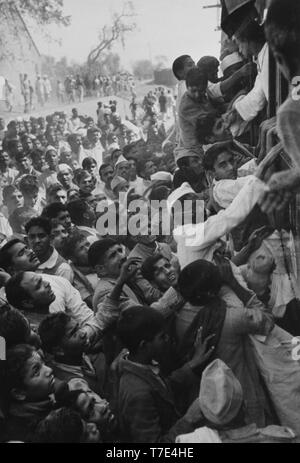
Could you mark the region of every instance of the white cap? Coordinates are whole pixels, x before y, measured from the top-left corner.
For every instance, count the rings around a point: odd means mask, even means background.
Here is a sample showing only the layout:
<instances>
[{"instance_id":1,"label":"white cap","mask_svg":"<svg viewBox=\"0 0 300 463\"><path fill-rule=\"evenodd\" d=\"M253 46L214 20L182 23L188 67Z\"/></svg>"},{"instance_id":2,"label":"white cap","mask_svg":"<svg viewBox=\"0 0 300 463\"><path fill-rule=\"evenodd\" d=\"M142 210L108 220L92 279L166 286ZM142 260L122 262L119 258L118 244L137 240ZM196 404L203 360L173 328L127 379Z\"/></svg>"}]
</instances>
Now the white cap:
<instances>
[{"instance_id":1,"label":"white cap","mask_svg":"<svg viewBox=\"0 0 300 463\"><path fill-rule=\"evenodd\" d=\"M243 62L243 57L242 59L241 55L237 52L232 53L232 54L225 56L221 62L221 69L223 73L227 69L231 66L235 64Z\"/></svg>"},{"instance_id":2,"label":"white cap","mask_svg":"<svg viewBox=\"0 0 300 463\"><path fill-rule=\"evenodd\" d=\"M120 155L115 165L116 168L119 164L124 163L128 163L128 160L122 155Z\"/></svg>"},{"instance_id":3,"label":"white cap","mask_svg":"<svg viewBox=\"0 0 300 463\"><path fill-rule=\"evenodd\" d=\"M159 171L150 176L151 181L164 181L171 182L173 181L173 177L171 173L163 171Z\"/></svg>"},{"instance_id":4,"label":"white cap","mask_svg":"<svg viewBox=\"0 0 300 463\"><path fill-rule=\"evenodd\" d=\"M243 391L240 383L230 368L220 359L216 359L203 371L201 382L199 399L202 412L207 419L212 423L218 425L225 425L231 422L236 417L240 410L243 402Z\"/></svg>"},{"instance_id":5,"label":"white cap","mask_svg":"<svg viewBox=\"0 0 300 463\"><path fill-rule=\"evenodd\" d=\"M168 198L167 203L169 211L171 211L171 209L176 202L176 201L180 199L184 196L188 194L195 194L196 196L196 192L193 189L188 182L184 182L181 186L172 192Z\"/></svg>"}]
</instances>

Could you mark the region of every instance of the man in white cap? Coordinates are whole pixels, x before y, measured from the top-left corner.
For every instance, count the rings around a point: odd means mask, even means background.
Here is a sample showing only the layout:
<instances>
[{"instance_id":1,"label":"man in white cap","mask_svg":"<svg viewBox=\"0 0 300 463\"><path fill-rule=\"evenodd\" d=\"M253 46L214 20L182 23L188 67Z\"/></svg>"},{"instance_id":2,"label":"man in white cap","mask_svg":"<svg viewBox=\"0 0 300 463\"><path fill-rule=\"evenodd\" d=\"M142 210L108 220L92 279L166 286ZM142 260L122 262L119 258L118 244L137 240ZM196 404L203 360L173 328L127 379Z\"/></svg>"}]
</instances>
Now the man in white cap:
<instances>
[{"instance_id":1,"label":"man in white cap","mask_svg":"<svg viewBox=\"0 0 300 463\"><path fill-rule=\"evenodd\" d=\"M200 407L208 427L202 427L197 429L192 433L176 437L176 443L261 443L292 442L295 437L294 432L289 428L278 426L270 426L260 429L254 424L246 426L244 420L243 391L240 383L231 370L222 360L216 359L203 371L201 382L199 399Z\"/></svg>"},{"instance_id":2,"label":"man in white cap","mask_svg":"<svg viewBox=\"0 0 300 463\"><path fill-rule=\"evenodd\" d=\"M127 181L129 182L130 176L130 165L127 159L126 159L122 154L118 159L115 165L115 167L116 175L123 178Z\"/></svg>"}]
</instances>

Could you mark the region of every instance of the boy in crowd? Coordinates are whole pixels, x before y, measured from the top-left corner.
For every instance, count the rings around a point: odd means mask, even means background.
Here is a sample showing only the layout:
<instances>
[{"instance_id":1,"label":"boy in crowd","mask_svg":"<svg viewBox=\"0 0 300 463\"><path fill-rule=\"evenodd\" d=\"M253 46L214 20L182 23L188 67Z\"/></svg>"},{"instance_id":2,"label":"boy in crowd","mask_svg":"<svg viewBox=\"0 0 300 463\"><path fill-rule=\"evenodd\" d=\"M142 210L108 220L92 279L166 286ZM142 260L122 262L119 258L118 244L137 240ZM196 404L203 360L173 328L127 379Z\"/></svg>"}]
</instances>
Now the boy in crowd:
<instances>
[{"instance_id":1,"label":"boy in crowd","mask_svg":"<svg viewBox=\"0 0 300 463\"><path fill-rule=\"evenodd\" d=\"M165 330L165 320L157 311L148 307L133 307L124 311L118 321L117 328L117 333L122 343L129 351L128 357L119 363L120 377L118 399L121 432L124 442L147 443L153 442L174 442L177 435L184 429L194 429L201 420L201 416L198 399L194 402L183 416L177 411L176 402L181 394L199 380L194 372L199 370L211 355L212 348L207 351L207 340L202 343L201 335L197 337L194 354L190 361L180 369L175 371L167 378L163 377L160 373L159 363L165 354L169 340Z\"/></svg>"},{"instance_id":2,"label":"boy in crowd","mask_svg":"<svg viewBox=\"0 0 300 463\"><path fill-rule=\"evenodd\" d=\"M27 235L28 244L41 263L40 264L36 271L66 278L66 279L72 283L74 275L70 266L51 244L51 223L47 218L43 217L32 218L25 226L25 228Z\"/></svg>"}]
</instances>

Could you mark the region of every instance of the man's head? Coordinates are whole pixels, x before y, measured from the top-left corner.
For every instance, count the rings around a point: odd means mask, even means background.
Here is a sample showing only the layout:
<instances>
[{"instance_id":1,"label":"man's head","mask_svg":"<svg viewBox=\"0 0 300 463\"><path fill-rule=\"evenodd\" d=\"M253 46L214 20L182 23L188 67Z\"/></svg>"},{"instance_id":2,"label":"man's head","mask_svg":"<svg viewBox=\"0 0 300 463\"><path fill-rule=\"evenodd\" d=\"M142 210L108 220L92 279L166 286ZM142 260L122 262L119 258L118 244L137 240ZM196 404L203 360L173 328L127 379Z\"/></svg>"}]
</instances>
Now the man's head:
<instances>
[{"instance_id":1,"label":"man's head","mask_svg":"<svg viewBox=\"0 0 300 463\"><path fill-rule=\"evenodd\" d=\"M73 172L71 167L66 164L60 164L58 167L57 179L62 185L65 189L69 189L71 186L73 182Z\"/></svg>"},{"instance_id":2,"label":"man's head","mask_svg":"<svg viewBox=\"0 0 300 463\"><path fill-rule=\"evenodd\" d=\"M75 173L74 178L75 183L77 184L81 192L85 194L91 194L92 192L95 188L95 180L93 176L88 172L87 171L82 169L78 169Z\"/></svg>"},{"instance_id":3,"label":"man's head","mask_svg":"<svg viewBox=\"0 0 300 463\"><path fill-rule=\"evenodd\" d=\"M111 182L114 176L114 168L109 164L102 164L99 169L99 174L101 179L105 185L106 187L110 189L111 185Z\"/></svg>"},{"instance_id":4,"label":"man's head","mask_svg":"<svg viewBox=\"0 0 300 463\"><path fill-rule=\"evenodd\" d=\"M62 311L57 313L49 314L42 320L39 326L38 332L42 343L42 347L45 352L55 355L56 358L61 360L65 359L70 360L80 359L82 355L88 348L87 332L82 329L77 321L71 316Z\"/></svg>"},{"instance_id":5,"label":"man's head","mask_svg":"<svg viewBox=\"0 0 300 463\"><path fill-rule=\"evenodd\" d=\"M14 346L18 344L26 343L30 343L30 339L31 331L29 322L23 314L18 310L13 308L8 305L0 306L0 334L5 340L6 344L6 348L9 349Z\"/></svg>"},{"instance_id":6,"label":"man's head","mask_svg":"<svg viewBox=\"0 0 300 463\"><path fill-rule=\"evenodd\" d=\"M70 235L64 242L63 250L63 254L67 259L71 260L74 265L80 267L88 267L89 265L88 252L91 245L88 241L85 235L77 231L73 231Z\"/></svg>"},{"instance_id":7,"label":"man's head","mask_svg":"<svg viewBox=\"0 0 300 463\"><path fill-rule=\"evenodd\" d=\"M34 169L39 170L37 171L42 172L46 164L45 159L45 155L41 144L39 149L35 147L35 148L30 154Z\"/></svg>"},{"instance_id":8,"label":"man's head","mask_svg":"<svg viewBox=\"0 0 300 463\"><path fill-rule=\"evenodd\" d=\"M141 160L138 164L138 171L139 175L140 175L147 180L150 180L151 175L155 174L157 171L158 170L156 165L152 159L148 159L144 160Z\"/></svg>"},{"instance_id":9,"label":"man's head","mask_svg":"<svg viewBox=\"0 0 300 463\"><path fill-rule=\"evenodd\" d=\"M227 122L223 117L218 117L214 114L208 113L199 116L196 122L196 132L195 132L197 139L200 144L205 145L219 142L221 141L232 140L232 135Z\"/></svg>"},{"instance_id":10,"label":"man's head","mask_svg":"<svg viewBox=\"0 0 300 463\"><path fill-rule=\"evenodd\" d=\"M12 275L17 272L22 271L35 271L39 265L40 261L31 249L22 241L18 239L15 239L10 241L1 248L0 253L0 266L7 272Z\"/></svg>"},{"instance_id":11,"label":"man's head","mask_svg":"<svg viewBox=\"0 0 300 463\"><path fill-rule=\"evenodd\" d=\"M58 163L58 154L55 148L53 147L48 147L45 154L45 159L48 165L49 169L53 170L54 171L56 170Z\"/></svg>"},{"instance_id":12,"label":"man's head","mask_svg":"<svg viewBox=\"0 0 300 463\"><path fill-rule=\"evenodd\" d=\"M146 279L156 286L162 291L164 292L170 288L176 286L178 281L178 273L173 266L171 262L160 254L156 254L150 257L145 260L141 268L141 272L144 278Z\"/></svg>"},{"instance_id":13,"label":"man's head","mask_svg":"<svg viewBox=\"0 0 300 463\"><path fill-rule=\"evenodd\" d=\"M266 41L264 30L264 26L259 24L258 20L252 19L247 25L239 30L235 34L235 40L238 44L240 54L246 59L257 57L262 48Z\"/></svg>"},{"instance_id":14,"label":"man's head","mask_svg":"<svg viewBox=\"0 0 300 463\"><path fill-rule=\"evenodd\" d=\"M56 299L49 283L42 279L41 275L28 271L24 272L20 272L16 274L6 283L5 290L7 299L10 304L17 309L32 312L44 313L48 311L51 303Z\"/></svg>"},{"instance_id":15,"label":"man's head","mask_svg":"<svg viewBox=\"0 0 300 463\"><path fill-rule=\"evenodd\" d=\"M82 145L82 139L81 135L76 134L72 134L70 135L69 135L67 140L69 144L71 149L74 153L78 153Z\"/></svg>"},{"instance_id":16,"label":"man's head","mask_svg":"<svg viewBox=\"0 0 300 463\"><path fill-rule=\"evenodd\" d=\"M222 278L217 266L205 260L197 260L187 266L182 270L178 280L178 288L180 293L186 301L196 306L200 306L205 304L218 295L222 285Z\"/></svg>"},{"instance_id":17,"label":"man's head","mask_svg":"<svg viewBox=\"0 0 300 463\"><path fill-rule=\"evenodd\" d=\"M32 207L26 206L22 206L24 207L19 207L16 209L14 211L9 217L9 223L14 233L17 233L25 235L26 233L25 229L25 225L31 218L36 217L38 216L38 212L34 209Z\"/></svg>"},{"instance_id":18,"label":"man's head","mask_svg":"<svg viewBox=\"0 0 300 463\"><path fill-rule=\"evenodd\" d=\"M152 308L139 306L141 307L133 307L122 311L117 324L117 334L125 348L129 350L131 355L142 357L146 361L150 363L152 359L160 362L165 354L167 345L169 339L165 332L165 321L162 315L156 310Z\"/></svg>"},{"instance_id":19,"label":"man's head","mask_svg":"<svg viewBox=\"0 0 300 463\"><path fill-rule=\"evenodd\" d=\"M97 443L101 442L100 438L100 434L95 423L89 423L83 420L82 419L79 413L69 408L64 407L53 411L44 419L40 421L35 430L34 438L34 442L39 443Z\"/></svg>"},{"instance_id":20,"label":"man's head","mask_svg":"<svg viewBox=\"0 0 300 463\"><path fill-rule=\"evenodd\" d=\"M207 74L198 68L195 68L188 71L186 78L187 93L190 97L190 98L199 103L201 103L205 99L208 82Z\"/></svg>"},{"instance_id":21,"label":"man's head","mask_svg":"<svg viewBox=\"0 0 300 463\"><path fill-rule=\"evenodd\" d=\"M53 219L57 219L66 229L68 232L72 227L72 222L70 216L70 215L66 206L62 204L57 202L58 203L53 203L47 206L43 209L42 216L46 217L51 220Z\"/></svg>"},{"instance_id":22,"label":"man's head","mask_svg":"<svg viewBox=\"0 0 300 463\"><path fill-rule=\"evenodd\" d=\"M216 180L236 180L237 176L237 165L231 142L223 142L215 144L206 151L203 163L205 170L212 172Z\"/></svg>"},{"instance_id":23,"label":"man's head","mask_svg":"<svg viewBox=\"0 0 300 463\"><path fill-rule=\"evenodd\" d=\"M23 148L24 152L26 153L30 152L33 148L33 144L32 141L31 136L30 136L26 134L21 137L21 141Z\"/></svg>"},{"instance_id":24,"label":"man's head","mask_svg":"<svg viewBox=\"0 0 300 463\"><path fill-rule=\"evenodd\" d=\"M25 229L27 234L27 238L28 244L40 261L44 261L46 256L48 256L51 251L51 225L50 220L42 216L31 219L25 226Z\"/></svg>"},{"instance_id":25,"label":"man's head","mask_svg":"<svg viewBox=\"0 0 300 463\"><path fill-rule=\"evenodd\" d=\"M20 344L7 351L7 355L5 363L5 388L12 400L19 402L28 402L32 403L44 401L48 399L50 394L54 393L55 380L52 369L45 365L44 361L40 353L35 350L32 346L25 344Z\"/></svg>"},{"instance_id":26,"label":"man's head","mask_svg":"<svg viewBox=\"0 0 300 463\"><path fill-rule=\"evenodd\" d=\"M172 68L173 72L177 80L185 80L187 74L189 70L195 67L195 64L192 58L188 55L183 55L179 57L173 62Z\"/></svg>"},{"instance_id":27,"label":"man's head","mask_svg":"<svg viewBox=\"0 0 300 463\"><path fill-rule=\"evenodd\" d=\"M300 61L300 32L299 28L300 16L300 6L297 0L274 0L270 3L265 23L265 29L267 40L272 50L276 60L286 78L290 81L294 77L299 75Z\"/></svg>"},{"instance_id":28,"label":"man's head","mask_svg":"<svg viewBox=\"0 0 300 463\"><path fill-rule=\"evenodd\" d=\"M36 204L38 199L39 189L38 181L36 177L32 175L26 175L21 178L21 179L19 183L19 188L24 198L24 204L29 207L34 207Z\"/></svg>"},{"instance_id":29,"label":"man's head","mask_svg":"<svg viewBox=\"0 0 300 463\"><path fill-rule=\"evenodd\" d=\"M97 173L97 164L94 158L90 157L85 157L82 163L82 168L88 172L91 175L95 176Z\"/></svg>"},{"instance_id":30,"label":"man's head","mask_svg":"<svg viewBox=\"0 0 300 463\"><path fill-rule=\"evenodd\" d=\"M115 165L116 175L123 178L127 181L129 181L130 177L130 166L129 162L125 159L120 160L120 158Z\"/></svg>"},{"instance_id":31,"label":"man's head","mask_svg":"<svg viewBox=\"0 0 300 463\"><path fill-rule=\"evenodd\" d=\"M117 278L119 277L122 265L125 263L126 259L125 247L118 243L114 240L110 238L106 238L92 244L88 252L88 258L90 266L95 269L99 277L100 276L113 278Z\"/></svg>"},{"instance_id":32,"label":"man's head","mask_svg":"<svg viewBox=\"0 0 300 463\"><path fill-rule=\"evenodd\" d=\"M30 157L29 155L27 156L24 152L20 152L18 153L17 153L15 158L16 162L16 166L20 173L23 174L29 174L31 170L32 166L32 162Z\"/></svg>"},{"instance_id":33,"label":"man's head","mask_svg":"<svg viewBox=\"0 0 300 463\"><path fill-rule=\"evenodd\" d=\"M64 226L56 219L52 219L54 220L51 220L51 244L61 255L64 244L64 243L68 236L68 233Z\"/></svg>"},{"instance_id":34,"label":"man's head","mask_svg":"<svg viewBox=\"0 0 300 463\"><path fill-rule=\"evenodd\" d=\"M8 153L4 151L0 151L0 169L6 170L9 166L10 162L10 159Z\"/></svg>"},{"instance_id":35,"label":"man's head","mask_svg":"<svg viewBox=\"0 0 300 463\"><path fill-rule=\"evenodd\" d=\"M95 127L91 128L90 127L87 131L87 137L90 143L91 143L94 145L96 145L100 140L101 133L99 129Z\"/></svg>"},{"instance_id":36,"label":"man's head","mask_svg":"<svg viewBox=\"0 0 300 463\"><path fill-rule=\"evenodd\" d=\"M218 77L219 63L218 59L212 56L204 56L198 61L197 66L200 70L203 70L207 75L209 83L210 82L215 83L218 81Z\"/></svg>"},{"instance_id":37,"label":"man's head","mask_svg":"<svg viewBox=\"0 0 300 463\"><path fill-rule=\"evenodd\" d=\"M71 201L67 204L67 208L69 212L71 219L72 223L78 226L82 225L92 227L95 225L96 216L93 208L89 204L88 202L82 199L76 199L78 200Z\"/></svg>"},{"instance_id":38,"label":"man's head","mask_svg":"<svg viewBox=\"0 0 300 463\"><path fill-rule=\"evenodd\" d=\"M57 202L61 202L62 204L66 204L67 200L67 193L66 191L61 184L52 184L47 188L46 192L46 196L47 204L51 204Z\"/></svg>"},{"instance_id":39,"label":"man's head","mask_svg":"<svg viewBox=\"0 0 300 463\"><path fill-rule=\"evenodd\" d=\"M23 206L24 204L24 199L22 193L13 185L8 185L3 188L3 193L2 191L3 199L3 204L7 207L8 211L8 214L11 215L14 211L16 209Z\"/></svg>"}]
</instances>

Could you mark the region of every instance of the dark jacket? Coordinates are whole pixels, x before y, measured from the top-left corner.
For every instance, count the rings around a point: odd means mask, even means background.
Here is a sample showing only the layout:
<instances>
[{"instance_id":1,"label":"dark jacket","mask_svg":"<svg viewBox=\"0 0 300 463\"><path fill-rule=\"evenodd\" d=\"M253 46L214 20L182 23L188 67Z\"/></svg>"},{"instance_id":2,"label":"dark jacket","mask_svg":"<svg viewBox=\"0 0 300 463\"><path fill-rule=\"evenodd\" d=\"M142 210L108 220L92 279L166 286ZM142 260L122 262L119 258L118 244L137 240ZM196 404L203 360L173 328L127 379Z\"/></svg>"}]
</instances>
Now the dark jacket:
<instances>
[{"instance_id":1,"label":"dark jacket","mask_svg":"<svg viewBox=\"0 0 300 463\"><path fill-rule=\"evenodd\" d=\"M175 404L176 397L185 392L196 379L196 377L190 368L186 366L172 373L172 375L165 379L157 375L148 367L140 365L124 360L120 366L121 376L119 384L118 401L118 413L122 438L123 442L148 443L165 442L174 443L176 438L179 434L191 432L194 428L185 418L181 418Z\"/></svg>"}]
</instances>

